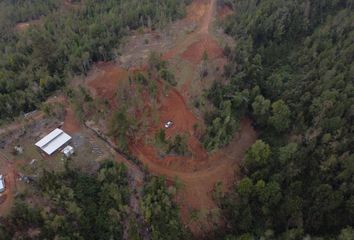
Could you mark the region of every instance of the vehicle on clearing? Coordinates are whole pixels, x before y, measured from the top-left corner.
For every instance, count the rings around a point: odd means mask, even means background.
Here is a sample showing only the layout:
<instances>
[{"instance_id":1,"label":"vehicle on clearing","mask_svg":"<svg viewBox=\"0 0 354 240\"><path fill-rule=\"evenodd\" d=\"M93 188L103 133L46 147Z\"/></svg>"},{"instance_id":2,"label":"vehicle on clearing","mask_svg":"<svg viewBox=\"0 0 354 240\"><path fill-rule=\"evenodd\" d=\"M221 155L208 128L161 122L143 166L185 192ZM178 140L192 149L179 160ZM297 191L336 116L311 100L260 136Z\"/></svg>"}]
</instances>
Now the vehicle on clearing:
<instances>
[{"instance_id":1,"label":"vehicle on clearing","mask_svg":"<svg viewBox=\"0 0 354 240\"><path fill-rule=\"evenodd\" d=\"M167 127L167 129L172 127L173 126L173 122L172 121L167 121L164 125L166 129Z\"/></svg>"},{"instance_id":2,"label":"vehicle on clearing","mask_svg":"<svg viewBox=\"0 0 354 240\"><path fill-rule=\"evenodd\" d=\"M4 192L5 190L5 183L3 175L0 175L0 193Z\"/></svg>"}]
</instances>

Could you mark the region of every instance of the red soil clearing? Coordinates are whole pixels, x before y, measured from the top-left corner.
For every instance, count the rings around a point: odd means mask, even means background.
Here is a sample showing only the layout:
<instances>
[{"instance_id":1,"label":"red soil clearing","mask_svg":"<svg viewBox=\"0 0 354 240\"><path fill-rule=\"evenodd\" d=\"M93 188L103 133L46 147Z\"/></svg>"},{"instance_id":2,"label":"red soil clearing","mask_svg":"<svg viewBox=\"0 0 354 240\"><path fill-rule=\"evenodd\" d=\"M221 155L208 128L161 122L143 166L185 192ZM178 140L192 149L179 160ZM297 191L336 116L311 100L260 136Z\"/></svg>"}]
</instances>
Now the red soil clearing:
<instances>
[{"instance_id":1,"label":"red soil clearing","mask_svg":"<svg viewBox=\"0 0 354 240\"><path fill-rule=\"evenodd\" d=\"M193 171L197 163L205 160L208 156L206 152L200 143L197 137L197 133L195 132L194 127L196 125L203 126L202 122L198 120L188 108L183 98L177 90L171 89L166 96L165 95L160 103L161 105L158 110L160 118L160 124L157 126L150 126L149 136L153 139L158 130L161 129L165 129L166 135L167 138L171 138L177 134L185 134L188 138L188 146L192 156L167 156L162 160L159 159L157 151L153 146L144 144L144 140L139 140L136 142L131 144L131 151L136 155L141 153L145 156L149 156L149 159L165 166L169 166L174 163L173 168L188 171ZM174 125L168 129L164 128L164 123L168 121L173 121Z\"/></svg>"},{"instance_id":2,"label":"red soil clearing","mask_svg":"<svg viewBox=\"0 0 354 240\"><path fill-rule=\"evenodd\" d=\"M196 64L200 63L203 57L204 52L206 52L208 56L209 59L215 59L221 57L223 57L223 50L220 46L218 42L215 40L209 35L204 35L206 36L202 38L198 41L189 46L186 51L181 54L182 58Z\"/></svg>"},{"instance_id":3,"label":"red soil clearing","mask_svg":"<svg viewBox=\"0 0 354 240\"><path fill-rule=\"evenodd\" d=\"M240 163L246 151L257 139L257 135L253 128L250 120L244 118L241 122L240 131L226 148L208 157L205 161L206 165L197 169L189 169L190 165L186 166L180 170L176 170L170 167L163 166L164 158L157 163L155 153L147 151L146 146L132 145L132 150L139 160L146 164L150 172L157 175L163 175L172 181L176 176L183 182L184 186L179 195L177 200L181 207L182 218L185 223L189 222L191 209L206 210L211 210L217 206L212 199L212 192L217 182L223 182L225 192L237 178ZM190 227L193 233L198 235L204 231L198 228L200 227L193 224Z\"/></svg>"},{"instance_id":4,"label":"red soil clearing","mask_svg":"<svg viewBox=\"0 0 354 240\"><path fill-rule=\"evenodd\" d=\"M158 85L157 112L159 123L153 122L151 95L143 90L141 97L143 104L138 110L131 111L132 117L140 120L139 124L146 124L146 130L142 128L130 141L129 149L149 170L153 174L166 176L171 181L178 177L185 186L177 196L177 201L181 206L182 221L190 227L195 236L201 236L204 230L211 229L212 225L203 230L196 224L190 224L190 211L194 209L201 210L210 210L217 207L212 198L212 192L217 182L222 182L225 192L238 177L239 166L248 148L256 141L257 137L250 120L246 119L242 120L240 130L229 145L213 154L208 154L198 139L198 130L194 127L198 124L202 130L204 126L188 107L184 98L174 87L164 93L161 82ZM215 39L208 33L216 15L216 0L194 0L188 8L186 21L198 23L198 28L181 41L177 41L175 46L163 55L164 61L178 56L193 64L199 64L202 60L205 51L212 63L223 64L225 60L223 50ZM113 110L118 106L116 96L117 88L121 80L127 79L133 69L125 70L120 68L111 63L97 64L97 70L88 82L88 86L95 98L101 98L109 101ZM187 156L159 156L159 150L152 142L159 129L164 129L168 138L173 137L177 134L186 135L188 139L188 145L191 155ZM174 126L166 130L163 124L168 121L173 121ZM187 89L191 80L187 80L187 84L181 89Z\"/></svg>"},{"instance_id":5,"label":"red soil clearing","mask_svg":"<svg viewBox=\"0 0 354 240\"><path fill-rule=\"evenodd\" d=\"M97 97L108 100L113 108L117 106L115 98L118 86L120 82L125 79L129 76L129 72L122 68L117 67L112 63L100 63L96 65L98 74L94 78L94 79L88 82L88 86L96 98Z\"/></svg>"}]
</instances>

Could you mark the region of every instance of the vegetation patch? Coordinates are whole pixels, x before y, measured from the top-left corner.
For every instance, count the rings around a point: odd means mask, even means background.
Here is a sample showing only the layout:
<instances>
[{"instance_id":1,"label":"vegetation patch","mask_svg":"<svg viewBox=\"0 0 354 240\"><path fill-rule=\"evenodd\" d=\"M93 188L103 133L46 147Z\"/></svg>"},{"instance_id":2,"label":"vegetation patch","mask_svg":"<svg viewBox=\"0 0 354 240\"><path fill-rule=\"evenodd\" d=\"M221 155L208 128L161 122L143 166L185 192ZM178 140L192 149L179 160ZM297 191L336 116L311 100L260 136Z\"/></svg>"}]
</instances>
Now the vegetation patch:
<instances>
[{"instance_id":1,"label":"vegetation patch","mask_svg":"<svg viewBox=\"0 0 354 240\"><path fill-rule=\"evenodd\" d=\"M187 136L183 136L179 134L175 135L173 138L169 139L166 138L166 135L164 129L160 129L155 135L155 144L161 152L160 155L162 155L171 154L184 156L190 154L190 152L188 148L187 139L188 141Z\"/></svg>"},{"instance_id":2,"label":"vegetation patch","mask_svg":"<svg viewBox=\"0 0 354 240\"><path fill-rule=\"evenodd\" d=\"M182 226L179 219L179 211L177 206L173 203L172 198L175 191L175 186L167 187L165 179L160 177L151 177L144 189L144 196L141 202L141 206L143 213L144 218L147 223L151 226L151 235L152 239L162 240L165 239L177 240L184 239L189 239L192 237L190 235Z\"/></svg>"}]
</instances>

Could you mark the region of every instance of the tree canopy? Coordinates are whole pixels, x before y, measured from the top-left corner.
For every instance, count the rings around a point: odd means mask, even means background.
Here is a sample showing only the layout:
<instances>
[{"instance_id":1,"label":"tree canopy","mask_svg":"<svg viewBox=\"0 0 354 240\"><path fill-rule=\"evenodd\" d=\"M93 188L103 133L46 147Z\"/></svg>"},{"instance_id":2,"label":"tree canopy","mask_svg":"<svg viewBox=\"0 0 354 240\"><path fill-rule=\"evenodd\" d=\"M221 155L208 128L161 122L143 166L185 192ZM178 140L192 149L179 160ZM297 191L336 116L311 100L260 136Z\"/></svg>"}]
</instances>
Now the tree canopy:
<instances>
[{"instance_id":1,"label":"tree canopy","mask_svg":"<svg viewBox=\"0 0 354 240\"><path fill-rule=\"evenodd\" d=\"M237 40L236 47L228 52L229 63L225 68L224 76L229 80L226 85L211 88L207 95L219 112L230 100L230 96L245 95L248 100L246 108L233 108L233 115L244 115L252 118L259 133L259 139L247 152L242 170L246 177L220 202L230 226L227 239L301 239L306 236L323 237L318 239L351 239L354 220L352 212L354 188L353 148L354 144L354 114L353 58L354 54L353 41L353 2L344 0L333 1L245 0L228 0L235 12L225 20L225 31ZM217 114L212 122L218 120Z\"/></svg>"}]
</instances>

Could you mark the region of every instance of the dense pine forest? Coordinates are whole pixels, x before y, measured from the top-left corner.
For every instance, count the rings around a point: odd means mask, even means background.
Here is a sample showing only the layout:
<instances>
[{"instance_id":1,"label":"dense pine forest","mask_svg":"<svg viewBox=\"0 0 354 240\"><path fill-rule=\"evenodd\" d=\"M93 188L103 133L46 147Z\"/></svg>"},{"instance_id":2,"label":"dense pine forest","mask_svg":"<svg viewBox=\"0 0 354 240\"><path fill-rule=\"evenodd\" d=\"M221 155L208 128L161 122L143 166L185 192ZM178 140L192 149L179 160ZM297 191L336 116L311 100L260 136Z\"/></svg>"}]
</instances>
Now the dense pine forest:
<instances>
[{"instance_id":1,"label":"dense pine forest","mask_svg":"<svg viewBox=\"0 0 354 240\"><path fill-rule=\"evenodd\" d=\"M179 1L175 0L161 1L144 0L122 1L102 1L88 0L77 8L69 9L59 8L63 1L54 0L48 1L34 1L30 0L12 1L0 2L0 50L1 54L0 65L0 120L11 119L18 115L35 109L50 93L64 85L69 78L75 75L87 73L93 62L110 60L119 54L117 49L123 36L128 35L128 30L143 27L160 27L185 14L185 5L189 0ZM15 31L16 23L40 18L41 23L25 32Z\"/></svg>"},{"instance_id":2,"label":"dense pine forest","mask_svg":"<svg viewBox=\"0 0 354 240\"><path fill-rule=\"evenodd\" d=\"M220 204L230 225L228 239L299 239L312 236L318 239L354 239L354 233L354 135L354 77L353 59L354 55L353 2L342 0L334 1L236 0L227 2L235 9L235 14L229 17L225 24L226 32L235 38L237 45L235 49L226 49L230 63L225 69L225 76L230 80L227 85L215 84L208 94L209 98L219 110L217 117L230 116L227 121L221 118L221 130L233 128L232 123L245 115L252 117L260 134L259 139L249 150L243 164L244 178L232 191L220 200ZM230 138L230 131L223 131L222 134L211 135L219 138L214 147L220 146Z\"/></svg>"}]
</instances>

